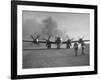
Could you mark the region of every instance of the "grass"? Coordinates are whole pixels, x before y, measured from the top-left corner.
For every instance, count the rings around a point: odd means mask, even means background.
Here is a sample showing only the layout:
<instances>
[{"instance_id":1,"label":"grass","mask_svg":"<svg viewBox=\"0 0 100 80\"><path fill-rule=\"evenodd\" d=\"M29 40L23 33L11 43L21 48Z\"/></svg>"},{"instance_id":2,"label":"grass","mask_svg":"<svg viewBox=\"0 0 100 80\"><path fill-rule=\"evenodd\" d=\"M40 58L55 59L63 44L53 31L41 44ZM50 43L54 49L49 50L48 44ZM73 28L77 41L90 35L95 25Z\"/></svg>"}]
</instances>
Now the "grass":
<instances>
[{"instance_id":1,"label":"grass","mask_svg":"<svg viewBox=\"0 0 100 80\"><path fill-rule=\"evenodd\" d=\"M71 66L69 67L74 66L85 66L89 65L89 48L88 46L85 50L85 56L83 55L81 55L81 49L79 49L78 54L78 56L75 56L74 49L70 48L72 49L34 49L24 50L23 53L23 67L24 69L33 68L41 68L56 67L64 67Z\"/></svg>"}]
</instances>

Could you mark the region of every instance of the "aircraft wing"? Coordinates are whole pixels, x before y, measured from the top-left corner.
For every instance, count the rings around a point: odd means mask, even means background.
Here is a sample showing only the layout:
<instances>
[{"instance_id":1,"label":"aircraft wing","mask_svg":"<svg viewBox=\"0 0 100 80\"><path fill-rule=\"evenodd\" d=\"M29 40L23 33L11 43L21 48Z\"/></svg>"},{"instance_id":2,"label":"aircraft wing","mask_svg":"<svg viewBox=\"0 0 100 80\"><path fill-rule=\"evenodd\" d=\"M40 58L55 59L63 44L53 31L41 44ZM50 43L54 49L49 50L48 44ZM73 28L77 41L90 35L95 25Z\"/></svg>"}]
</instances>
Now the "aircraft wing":
<instances>
[{"instance_id":1,"label":"aircraft wing","mask_svg":"<svg viewBox=\"0 0 100 80\"><path fill-rule=\"evenodd\" d=\"M51 41L50 43L52 44L56 44L56 42Z\"/></svg>"},{"instance_id":2,"label":"aircraft wing","mask_svg":"<svg viewBox=\"0 0 100 80\"><path fill-rule=\"evenodd\" d=\"M82 40L85 42L91 41L89 40Z\"/></svg>"},{"instance_id":3,"label":"aircraft wing","mask_svg":"<svg viewBox=\"0 0 100 80\"><path fill-rule=\"evenodd\" d=\"M44 40L39 40L39 43L48 43ZM49 42L52 44L57 44L55 42L51 41Z\"/></svg>"},{"instance_id":4,"label":"aircraft wing","mask_svg":"<svg viewBox=\"0 0 100 80\"><path fill-rule=\"evenodd\" d=\"M79 42L79 40L75 40L77 41L71 41L71 43Z\"/></svg>"},{"instance_id":5,"label":"aircraft wing","mask_svg":"<svg viewBox=\"0 0 100 80\"><path fill-rule=\"evenodd\" d=\"M46 41L44 40L40 40L37 42L42 43L46 43Z\"/></svg>"},{"instance_id":6,"label":"aircraft wing","mask_svg":"<svg viewBox=\"0 0 100 80\"><path fill-rule=\"evenodd\" d=\"M71 41L71 43L79 42L79 40L75 40L77 41ZM87 42L91 40L83 40L83 42Z\"/></svg>"},{"instance_id":7,"label":"aircraft wing","mask_svg":"<svg viewBox=\"0 0 100 80\"><path fill-rule=\"evenodd\" d=\"M23 42L34 42L31 40L23 40Z\"/></svg>"},{"instance_id":8,"label":"aircraft wing","mask_svg":"<svg viewBox=\"0 0 100 80\"><path fill-rule=\"evenodd\" d=\"M71 41L71 43L79 42L79 40L75 40L77 41ZM91 40L83 40L83 42L89 42Z\"/></svg>"},{"instance_id":9,"label":"aircraft wing","mask_svg":"<svg viewBox=\"0 0 100 80\"><path fill-rule=\"evenodd\" d=\"M63 41L62 44L66 44L67 42L68 41Z\"/></svg>"},{"instance_id":10,"label":"aircraft wing","mask_svg":"<svg viewBox=\"0 0 100 80\"><path fill-rule=\"evenodd\" d=\"M71 43L79 42L79 40L75 40L77 41L71 41ZM63 41L62 44L66 44L67 42L68 41ZM91 40L83 40L83 42L87 42Z\"/></svg>"},{"instance_id":11,"label":"aircraft wing","mask_svg":"<svg viewBox=\"0 0 100 80\"><path fill-rule=\"evenodd\" d=\"M67 41L63 41L62 44L67 44ZM79 41L71 41L71 43L77 42Z\"/></svg>"}]
</instances>

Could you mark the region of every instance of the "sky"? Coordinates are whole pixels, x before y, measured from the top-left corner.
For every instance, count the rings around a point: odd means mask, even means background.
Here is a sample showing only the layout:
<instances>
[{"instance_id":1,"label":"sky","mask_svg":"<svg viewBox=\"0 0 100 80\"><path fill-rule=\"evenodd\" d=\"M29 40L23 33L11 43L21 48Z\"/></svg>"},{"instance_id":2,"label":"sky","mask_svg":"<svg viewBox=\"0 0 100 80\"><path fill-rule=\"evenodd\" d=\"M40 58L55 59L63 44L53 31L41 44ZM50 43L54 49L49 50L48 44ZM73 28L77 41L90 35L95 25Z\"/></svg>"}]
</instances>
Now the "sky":
<instances>
[{"instance_id":1,"label":"sky","mask_svg":"<svg viewBox=\"0 0 100 80\"><path fill-rule=\"evenodd\" d=\"M28 38L26 37L36 32L40 32L42 31L40 30L44 28L43 20L47 19L47 18L51 17L54 22L56 22L57 25L57 29L61 30L64 34L68 35L70 38L74 38L76 40L79 38L84 36L84 39L90 39L90 22L89 18L90 20L90 15L87 13L70 13L64 12L66 13L62 12L45 12L41 11L43 12L35 11L23 11L22 19L23 33L24 38Z\"/></svg>"}]
</instances>

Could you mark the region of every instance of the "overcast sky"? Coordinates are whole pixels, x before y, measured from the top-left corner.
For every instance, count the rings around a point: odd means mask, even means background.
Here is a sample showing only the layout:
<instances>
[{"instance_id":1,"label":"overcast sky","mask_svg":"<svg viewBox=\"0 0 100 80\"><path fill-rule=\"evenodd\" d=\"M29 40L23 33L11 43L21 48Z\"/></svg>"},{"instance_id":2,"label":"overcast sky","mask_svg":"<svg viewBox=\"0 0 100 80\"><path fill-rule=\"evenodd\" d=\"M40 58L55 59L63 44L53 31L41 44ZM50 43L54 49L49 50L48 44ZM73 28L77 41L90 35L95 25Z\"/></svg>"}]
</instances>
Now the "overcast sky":
<instances>
[{"instance_id":1,"label":"overcast sky","mask_svg":"<svg viewBox=\"0 0 100 80\"><path fill-rule=\"evenodd\" d=\"M39 31L40 31L41 28L43 28L42 21L47 18L49 17L53 17L51 18L57 23L58 29L63 31L64 33L68 34L70 38L78 39L80 37L84 36L84 39L90 39L90 22L89 18L90 20L90 15L86 13L87 14L82 13L84 14L80 13L64 13L58 12L60 13L56 12L58 13L54 12L43 12L27 11L23 11L23 15L22 17L23 21L22 19L23 25L23 34L29 34L30 32L30 35L33 31L33 33Z\"/></svg>"}]
</instances>

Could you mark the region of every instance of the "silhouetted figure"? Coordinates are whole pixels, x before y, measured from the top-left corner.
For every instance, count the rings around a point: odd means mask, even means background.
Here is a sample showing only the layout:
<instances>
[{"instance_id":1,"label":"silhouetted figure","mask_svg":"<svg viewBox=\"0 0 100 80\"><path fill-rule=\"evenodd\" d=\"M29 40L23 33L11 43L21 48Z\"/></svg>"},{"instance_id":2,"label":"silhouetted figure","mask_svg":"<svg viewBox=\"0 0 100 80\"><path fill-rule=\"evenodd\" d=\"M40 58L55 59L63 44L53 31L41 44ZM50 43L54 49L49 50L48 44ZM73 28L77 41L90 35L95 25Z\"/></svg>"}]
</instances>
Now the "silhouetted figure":
<instances>
[{"instance_id":1,"label":"silhouetted figure","mask_svg":"<svg viewBox=\"0 0 100 80\"><path fill-rule=\"evenodd\" d=\"M68 50L71 46L71 40L67 40L66 47Z\"/></svg>"},{"instance_id":2,"label":"silhouetted figure","mask_svg":"<svg viewBox=\"0 0 100 80\"><path fill-rule=\"evenodd\" d=\"M84 55L85 55L85 50L84 52L85 46L85 44L83 43L81 43L81 50L82 48L81 54Z\"/></svg>"},{"instance_id":3,"label":"silhouetted figure","mask_svg":"<svg viewBox=\"0 0 100 80\"><path fill-rule=\"evenodd\" d=\"M74 47L75 55L76 57L78 53L78 43L74 43Z\"/></svg>"}]
</instances>

